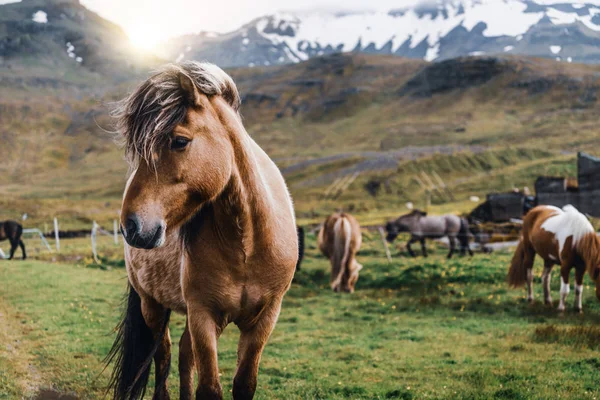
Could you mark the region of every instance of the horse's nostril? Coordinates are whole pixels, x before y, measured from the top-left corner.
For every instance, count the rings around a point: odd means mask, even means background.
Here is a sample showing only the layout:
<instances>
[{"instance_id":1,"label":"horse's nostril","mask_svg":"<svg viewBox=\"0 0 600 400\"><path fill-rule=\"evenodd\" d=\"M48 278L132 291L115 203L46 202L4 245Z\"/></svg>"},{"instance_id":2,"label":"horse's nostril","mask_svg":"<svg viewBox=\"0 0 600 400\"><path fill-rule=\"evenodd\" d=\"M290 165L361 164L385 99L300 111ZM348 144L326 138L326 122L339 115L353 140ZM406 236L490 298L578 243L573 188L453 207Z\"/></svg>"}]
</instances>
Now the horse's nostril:
<instances>
[{"instance_id":1,"label":"horse's nostril","mask_svg":"<svg viewBox=\"0 0 600 400\"><path fill-rule=\"evenodd\" d=\"M133 215L128 217L125 223L125 228L128 235L132 235L138 233L139 227L138 219L136 215Z\"/></svg>"}]
</instances>

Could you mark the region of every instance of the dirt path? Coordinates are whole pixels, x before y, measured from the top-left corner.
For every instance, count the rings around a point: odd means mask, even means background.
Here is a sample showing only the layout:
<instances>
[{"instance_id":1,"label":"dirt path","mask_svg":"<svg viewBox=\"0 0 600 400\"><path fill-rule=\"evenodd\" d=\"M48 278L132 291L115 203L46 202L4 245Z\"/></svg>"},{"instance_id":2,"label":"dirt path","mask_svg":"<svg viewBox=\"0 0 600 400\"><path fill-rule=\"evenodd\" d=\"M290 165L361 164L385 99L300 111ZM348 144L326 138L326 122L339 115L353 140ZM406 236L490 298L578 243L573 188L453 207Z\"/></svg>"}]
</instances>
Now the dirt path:
<instances>
[{"instance_id":1,"label":"dirt path","mask_svg":"<svg viewBox=\"0 0 600 400\"><path fill-rule=\"evenodd\" d=\"M34 360L29 348L29 344L22 340L24 333L20 321L26 318L26 316L9 307L0 298L0 366L3 372L8 378L5 382L10 386L3 387L4 382L0 382L0 391L17 394L20 398L27 399L34 398L37 394L42 383L42 377L35 365Z\"/></svg>"}]
</instances>

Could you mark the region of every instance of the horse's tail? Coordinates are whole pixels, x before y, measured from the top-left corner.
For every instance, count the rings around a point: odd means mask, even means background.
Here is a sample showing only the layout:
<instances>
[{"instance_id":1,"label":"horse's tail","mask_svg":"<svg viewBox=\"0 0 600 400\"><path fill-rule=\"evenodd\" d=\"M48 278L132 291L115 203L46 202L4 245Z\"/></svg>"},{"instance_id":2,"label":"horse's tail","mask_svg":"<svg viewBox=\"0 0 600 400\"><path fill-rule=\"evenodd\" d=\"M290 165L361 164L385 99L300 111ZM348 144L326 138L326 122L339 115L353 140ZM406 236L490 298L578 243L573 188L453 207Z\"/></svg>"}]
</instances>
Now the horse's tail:
<instances>
[{"instance_id":1,"label":"horse's tail","mask_svg":"<svg viewBox=\"0 0 600 400\"><path fill-rule=\"evenodd\" d=\"M332 283L332 289L334 289L340 285L344 274L347 269L350 256L351 230L351 224L345 217L341 217L334 225L334 262L339 268L338 273L335 279Z\"/></svg>"},{"instance_id":2,"label":"horse's tail","mask_svg":"<svg viewBox=\"0 0 600 400\"><path fill-rule=\"evenodd\" d=\"M116 329L117 336L110 351L105 360L106 365L115 363L107 391L112 391L114 400L135 400L143 398L146 390L153 358L167 330L171 310L166 311L162 328L155 341L151 329L147 326L142 314L141 298L131 285L128 285L128 297L125 311L122 320ZM162 379L166 380L166 376Z\"/></svg>"},{"instance_id":3,"label":"horse's tail","mask_svg":"<svg viewBox=\"0 0 600 400\"><path fill-rule=\"evenodd\" d=\"M526 283L527 279L527 269L524 261L525 255L525 248L524 239L522 238L519 242L518 246L513 256L509 270L507 279L510 286L514 287L518 287L522 286Z\"/></svg>"},{"instance_id":4,"label":"horse's tail","mask_svg":"<svg viewBox=\"0 0 600 400\"><path fill-rule=\"evenodd\" d=\"M459 241L462 247L468 247L469 233L468 225L466 219L461 217L460 220L460 227L459 231L458 236Z\"/></svg>"},{"instance_id":5,"label":"horse's tail","mask_svg":"<svg viewBox=\"0 0 600 400\"><path fill-rule=\"evenodd\" d=\"M305 246L305 235L304 228L300 226L297 227L298 243L298 258L296 266L296 270L300 270L302 259L303 261Z\"/></svg>"}]
</instances>

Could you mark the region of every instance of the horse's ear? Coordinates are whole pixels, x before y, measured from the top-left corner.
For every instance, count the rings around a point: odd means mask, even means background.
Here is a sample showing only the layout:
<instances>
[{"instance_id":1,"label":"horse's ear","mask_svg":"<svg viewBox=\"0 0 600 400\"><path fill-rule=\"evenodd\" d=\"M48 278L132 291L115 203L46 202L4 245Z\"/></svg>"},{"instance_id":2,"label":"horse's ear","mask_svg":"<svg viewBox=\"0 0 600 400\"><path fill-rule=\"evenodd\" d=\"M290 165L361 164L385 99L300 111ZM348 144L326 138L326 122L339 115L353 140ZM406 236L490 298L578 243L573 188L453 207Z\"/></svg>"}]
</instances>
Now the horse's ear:
<instances>
[{"instance_id":1,"label":"horse's ear","mask_svg":"<svg viewBox=\"0 0 600 400\"><path fill-rule=\"evenodd\" d=\"M188 105L195 105L199 103L199 93L191 77L184 73L179 73L179 79L180 87L184 95L184 98Z\"/></svg>"}]
</instances>

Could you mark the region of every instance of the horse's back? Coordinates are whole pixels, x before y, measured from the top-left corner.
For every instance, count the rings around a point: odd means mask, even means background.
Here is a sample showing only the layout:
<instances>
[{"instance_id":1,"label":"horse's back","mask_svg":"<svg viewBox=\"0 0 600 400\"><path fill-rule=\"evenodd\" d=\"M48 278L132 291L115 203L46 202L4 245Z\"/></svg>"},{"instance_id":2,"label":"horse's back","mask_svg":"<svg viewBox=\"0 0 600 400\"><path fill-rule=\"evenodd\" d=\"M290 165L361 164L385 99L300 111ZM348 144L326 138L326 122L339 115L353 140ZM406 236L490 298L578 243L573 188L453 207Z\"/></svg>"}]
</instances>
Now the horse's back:
<instances>
[{"instance_id":1,"label":"horse's back","mask_svg":"<svg viewBox=\"0 0 600 400\"><path fill-rule=\"evenodd\" d=\"M336 224L339 228L343 225L348 224L350 235L350 250L355 253L359 250L362 243L362 236L360 230L360 226L357 220L352 215L345 213L336 213L329 216L326 220L319 234L319 247L323 253L331 255L333 251L336 238L336 235L345 234L341 229L336 233ZM347 238L343 237L344 241Z\"/></svg>"},{"instance_id":2,"label":"horse's back","mask_svg":"<svg viewBox=\"0 0 600 400\"><path fill-rule=\"evenodd\" d=\"M0 223L0 240L4 240L8 239L12 241L18 241L22 234L23 229L21 224L16 221L12 220L8 220Z\"/></svg>"},{"instance_id":3,"label":"horse's back","mask_svg":"<svg viewBox=\"0 0 600 400\"><path fill-rule=\"evenodd\" d=\"M443 215L439 216L427 216L420 219L419 227L420 233L422 236L430 238L436 238L448 235L453 235L458 233L460 229L460 218L454 215Z\"/></svg>"},{"instance_id":4,"label":"horse's back","mask_svg":"<svg viewBox=\"0 0 600 400\"><path fill-rule=\"evenodd\" d=\"M278 168L268 155L250 138L252 144L251 148L256 158L257 162L258 173L262 178L262 182L267 188L270 195L269 204L270 217L274 219L273 223L265 223L264 225L269 228L267 234L274 239L273 246L279 248L279 257L283 263L289 263L292 271L295 270L298 257L298 236L292 200L284 180L283 176Z\"/></svg>"}]
</instances>

